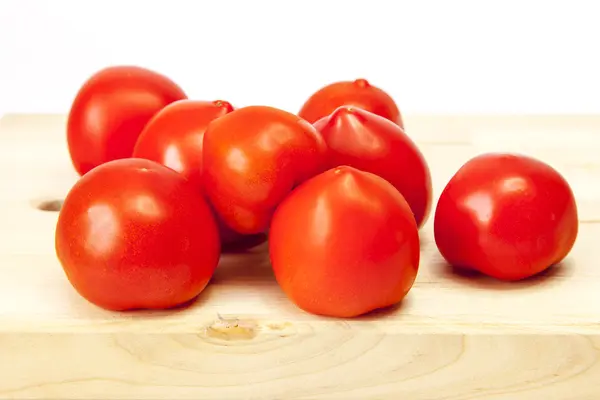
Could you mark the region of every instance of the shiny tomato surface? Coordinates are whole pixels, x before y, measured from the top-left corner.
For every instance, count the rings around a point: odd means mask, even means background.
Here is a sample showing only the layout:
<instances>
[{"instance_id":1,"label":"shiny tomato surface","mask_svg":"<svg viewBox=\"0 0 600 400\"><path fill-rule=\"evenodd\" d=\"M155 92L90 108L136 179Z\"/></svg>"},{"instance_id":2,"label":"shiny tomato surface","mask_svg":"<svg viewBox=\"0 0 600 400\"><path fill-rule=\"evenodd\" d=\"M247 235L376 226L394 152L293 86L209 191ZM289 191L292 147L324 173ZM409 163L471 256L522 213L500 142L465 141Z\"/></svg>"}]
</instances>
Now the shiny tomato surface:
<instances>
[{"instance_id":1,"label":"shiny tomato surface","mask_svg":"<svg viewBox=\"0 0 600 400\"><path fill-rule=\"evenodd\" d=\"M432 200L432 185L430 171L427 163L421 152L417 146L401 127L384 118L365 110L350 106L342 106L335 110L332 114L317 121L314 125L321 134L328 147L328 156L327 161L330 168L342 165L349 165L365 171L374 173L384 178L394 185L403 195L412 209L419 228L426 222L430 212Z\"/></svg>"},{"instance_id":2,"label":"shiny tomato surface","mask_svg":"<svg viewBox=\"0 0 600 400\"><path fill-rule=\"evenodd\" d=\"M225 224L238 233L247 234L257 234L266 232L269 226L272 214L281 201L299 184L324 170L326 150L325 144L321 136L311 124L293 114L269 106L250 106L238 109L214 121L209 125L204 138L204 184L206 193L216 211Z\"/></svg>"},{"instance_id":3,"label":"shiny tomato surface","mask_svg":"<svg viewBox=\"0 0 600 400\"><path fill-rule=\"evenodd\" d=\"M173 170L149 160L131 158L107 162L84 175L73 187L66 197L58 219L55 237L56 254L71 284L87 300L103 308L113 310L144 309L161 309L173 307L191 300L203 291L212 276L220 257L220 243L216 224L210 209L195 185Z\"/></svg>"},{"instance_id":4,"label":"shiny tomato surface","mask_svg":"<svg viewBox=\"0 0 600 400\"><path fill-rule=\"evenodd\" d=\"M340 106L352 106L366 110L392 121L402 127L404 126L400 110L392 97L387 93L381 89L369 83L366 79L361 78L353 81L341 81L330 84L323 87L309 97L300 110L298 115L303 118L312 123L330 114Z\"/></svg>"},{"instance_id":5,"label":"shiny tomato surface","mask_svg":"<svg viewBox=\"0 0 600 400\"><path fill-rule=\"evenodd\" d=\"M443 257L451 264L460 268L473 269L498 279L511 281L523 279L539 273L564 259L573 247L578 233L578 214L574 195L568 183L554 168L543 162L525 155L502 153L488 153L473 158L463 165L447 184L438 201L434 219L435 241Z\"/></svg>"},{"instance_id":6,"label":"shiny tomato surface","mask_svg":"<svg viewBox=\"0 0 600 400\"><path fill-rule=\"evenodd\" d=\"M307 181L291 193L277 209L272 221L269 244L270 257L276 278L282 289L297 306L310 313L338 317L353 317L400 302L410 290L416 278L420 260L419 237L417 226L409 205L401 194L388 182L379 176L347 166L342 166L327 171Z\"/></svg>"},{"instance_id":7,"label":"shiny tomato surface","mask_svg":"<svg viewBox=\"0 0 600 400\"><path fill-rule=\"evenodd\" d=\"M131 157L134 146L142 130L154 114L172 102L186 98L186 94L177 84L167 77L151 70L134 66L114 66L100 70L89 78L79 90L72 104L67 120L67 138L70 157L77 172L82 175L98 165L113 160Z\"/></svg>"}]
</instances>

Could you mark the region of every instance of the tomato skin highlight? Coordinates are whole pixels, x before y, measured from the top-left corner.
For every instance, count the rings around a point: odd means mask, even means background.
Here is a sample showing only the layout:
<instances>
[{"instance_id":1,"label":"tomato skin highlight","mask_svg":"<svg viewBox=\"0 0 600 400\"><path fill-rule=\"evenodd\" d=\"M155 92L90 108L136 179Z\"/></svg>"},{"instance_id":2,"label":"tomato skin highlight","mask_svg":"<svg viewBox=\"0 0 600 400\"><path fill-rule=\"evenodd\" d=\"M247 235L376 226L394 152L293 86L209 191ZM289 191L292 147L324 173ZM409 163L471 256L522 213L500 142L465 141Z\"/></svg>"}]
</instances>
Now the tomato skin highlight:
<instances>
[{"instance_id":1,"label":"tomato skin highlight","mask_svg":"<svg viewBox=\"0 0 600 400\"><path fill-rule=\"evenodd\" d=\"M364 78L360 78L353 81L341 81L329 84L321 88L310 96L300 109L298 115L313 124L320 119L329 115L339 107L344 106L354 106L381 116L395 123L403 128L404 125L400 110L391 96L380 88L372 85Z\"/></svg>"},{"instance_id":2,"label":"tomato skin highlight","mask_svg":"<svg viewBox=\"0 0 600 400\"><path fill-rule=\"evenodd\" d=\"M187 98L183 90L174 82L166 76L145 68L133 66L113 66L98 71L85 82L78 92L72 104L67 121L67 139L69 152L74 168L81 176L93 168L108 161L131 157L136 140L144 127L154 114L172 102Z\"/></svg>"},{"instance_id":3,"label":"tomato skin highlight","mask_svg":"<svg viewBox=\"0 0 600 400\"><path fill-rule=\"evenodd\" d=\"M329 170L305 182L292 192L278 207L273 218L269 235L269 253L276 279L284 292L298 307L310 313L333 317L350 318L399 303L410 290L417 276L420 259L419 236L414 216L403 196L388 182L379 176L347 166L341 166Z\"/></svg>"},{"instance_id":4,"label":"tomato skin highlight","mask_svg":"<svg viewBox=\"0 0 600 400\"><path fill-rule=\"evenodd\" d=\"M323 139L312 125L293 114L269 106L250 106L238 109L214 121L209 125L204 137L204 179L205 191L214 208L225 224L235 231L242 234L259 234L267 231L272 214L279 203L299 184L324 170L326 149Z\"/></svg>"},{"instance_id":5,"label":"tomato skin highlight","mask_svg":"<svg viewBox=\"0 0 600 400\"><path fill-rule=\"evenodd\" d=\"M475 157L465 163L449 181L439 198L434 218L434 234L437 247L444 258L455 267L475 270L499 280L516 281L536 275L564 259L574 246L578 233L578 212L574 195L568 183L554 168L539 160L525 155L506 153L487 153Z\"/></svg>"},{"instance_id":6,"label":"tomato skin highlight","mask_svg":"<svg viewBox=\"0 0 600 400\"><path fill-rule=\"evenodd\" d=\"M413 211L419 228L424 225L430 214L432 203L432 184L430 171L426 160L417 146L401 127L384 118L365 110L349 106L343 106L338 108L330 115L321 119L314 124L315 128L320 132L328 147L328 167L333 168L340 165L347 165L378 175L392 183L403 195Z\"/></svg>"},{"instance_id":7,"label":"tomato skin highlight","mask_svg":"<svg viewBox=\"0 0 600 400\"><path fill-rule=\"evenodd\" d=\"M176 172L153 161L131 158L107 162L84 175L72 188L65 200L58 219L55 236L56 253L69 281L80 295L95 305L109 310L162 309L174 307L190 301L202 292L211 278L220 258L220 245L216 222L205 200L193 184Z\"/></svg>"},{"instance_id":8,"label":"tomato skin highlight","mask_svg":"<svg viewBox=\"0 0 600 400\"><path fill-rule=\"evenodd\" d=\"M133 157L151 160L162 164L178 172L191 181L203 192L203 143L204 135L209 124L214 120L233 111L234 107L228 102L223 100L209 101L189 100L185 99L171 103L155 114L145 127L137 140L133 153ZM267 240L265 235L256 236L252 237L238 234L225 225L221 220L217 217L223 251L236 250L255 246Z\"/></svg>"}]
</instances>

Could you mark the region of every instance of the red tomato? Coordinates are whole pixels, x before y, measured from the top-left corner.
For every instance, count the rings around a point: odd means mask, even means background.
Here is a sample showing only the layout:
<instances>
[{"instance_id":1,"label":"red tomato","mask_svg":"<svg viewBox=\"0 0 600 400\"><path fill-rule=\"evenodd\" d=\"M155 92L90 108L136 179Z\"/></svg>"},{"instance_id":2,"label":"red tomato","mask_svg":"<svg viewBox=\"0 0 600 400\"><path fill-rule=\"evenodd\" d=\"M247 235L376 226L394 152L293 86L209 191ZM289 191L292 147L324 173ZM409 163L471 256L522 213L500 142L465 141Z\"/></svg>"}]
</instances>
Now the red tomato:
<instances>
[{"instance_id":1,"label":"red tomato","mask_svg":"<svg viewBox=\"0 0 600 400\"><path fill-rule=\"evenodd\" d=\"M420 259L419 234L412 212L402 195L389 183L376 175L346 166L342 166L327 171L307 181L291 193L277 209L272 220L269 243L270 256L275 276L282 289L296 305L307 312L334 317L352 317L399 303L410 290L417 275Z\"/></svg>"},{"instance_id":2,"label":"red tomato","mask_svg":"<svg viewBox=\"0 0 600 400\"><path fill-rule=\"evenodd\" d=\"M131 66L116 66L103 69L92 76L80 89L72 105L67 121L67 137L70 156L76 170L81 176L95 167L108 161L130 157L137 139L143 128L153 115L171 102L186 98L186 93L171 80L165 76L147 69Z\"/></svg>"},{"instance_id":3,"label":"red tomato","mask_svg":"<svg viewBox=\"0 0 600 400\"><path fill-rule=\"evenodd\" d=\"M365 79L357 79L354 81L342 81L330 84L320 89L311 96L303 105L298 115L303 118L312 123L330 114L339 107L344 105L357 107L374 113L392 121L403 127L403 122L401 114L395 102L391 96L380 88L372 85Z\"/></svg>"},{"instance_id":4,"label":"red tomato","mask_svg":"<svg viewBox=\"0 0 600 400\"><path fill-rule=\"evenodd\" d=\"M233 111L231 104L225 101L218 100L213 102L192 100L180 100L170 104L155 114L145 127L139 137L133 152L133 157L152 160L160 163L180 173L190 180L201 190L203 185L202 180L203 171L202 160L203 137L209 123L218 118ZM230 229L218 219L217 221L223 246L228 249L233 245L236 249L246 247L243 245L254 246L266 240L265 235L250 237L240 235Z\"/></svg>"},{"instance_id":5,"label":"red tomato","mask_svg":"<svg viewBox=\"0 0 600 400\"><path fill-rule=\"evenodd\" d=\"M243 234L256 234L266 232L274 210L296 185L324 170L325 145L320 135L309 123L290 113L267 106L251 106L236 110L214 121L209 125L204 138L204 180L205 190L213 206L225 223L234 230Z\"/></svg>"},{"instance_id":6,"label":"red tomato","mask_svg":"<svg viewBox=\"0 0 600 400\"><path fill-rule=\"evenodd\" d=\"M332 114L317 121L314 125L321 134L326 142L329 152L328 161L331 168L341 165L347 165L376 174L384 178L394 185L403 195L412 209L419 228L425 223L429 215L432 201L432 186L429 168L425 159L416 145L404 132L402 128L386 119L370 112L358 108L347 106L342 106L335 110Z\"/></svg>"},{"instance_id":7,"label":"red tomato","mask_svg":"<svg viewBox=\"0 0 600 400\"><path fill-rule=\"evenodd\" d=\"M107 162L84 175L73 187L65 199L57 223L55 241L57 256L71 284L87 300L103 308L111 310L146 309L162 309L177 306L194 298L206 287L219 261L220 249L218 233L214 218L202 195L193 184L176 172L153 161L132 158Z\"/></svg>"},{"instance_id":8,"label":"red tomato","mask_svg":"<svg viewBox=\"0 0 600 400\"><path fill-rule=\"evenodd\" d=\"M573 193L568 183L555 169L540 161L524 155L496 153L491 153L475 157L462 166L449 182L439 198L434 219L435 241L443 257L454 266L476 270L498 279L511 281L523 279L539 273L564 259L573 247L578 233L578 217L576 204Z\"/></svg>"}]
</instances>

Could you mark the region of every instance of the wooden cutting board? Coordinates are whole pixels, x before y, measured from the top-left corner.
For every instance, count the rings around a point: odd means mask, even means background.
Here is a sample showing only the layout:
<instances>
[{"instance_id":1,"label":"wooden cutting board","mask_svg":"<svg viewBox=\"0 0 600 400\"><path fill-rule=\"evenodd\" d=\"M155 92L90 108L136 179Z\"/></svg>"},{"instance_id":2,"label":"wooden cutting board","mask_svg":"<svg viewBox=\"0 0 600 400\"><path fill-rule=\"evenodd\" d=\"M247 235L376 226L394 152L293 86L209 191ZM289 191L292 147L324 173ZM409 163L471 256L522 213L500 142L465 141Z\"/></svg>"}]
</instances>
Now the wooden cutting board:
<instances>
[{"instance_id":1,"label":"wooden cutting board","mask_svg":"<svg viewBox=\"0 0 600 400\"><path fill-rule=\"evenodd\" d=\"M212 283L193 305L176 311L113 313L101 310L78 296L69 284L54 254L55 208L77 178L71 166L66 147L64 116L40 115L6 115L0 122L0 398L89 399L430 399L460 400L600 399L600 116L406 116L406 131L418 142L431 167L436 199L446 182L468 158L483 151L515 150L541 158L562 172L574 189L579 204L580 234L572 253L562 265L528 281L513 284L457 276L446 267L435 247L431 218L422 231L422 261L418 280L401 307L352 320L319 318L300 311L284 297L271 274L265 245L245 254L224 256Z\"/></svg>"}]
</instances>

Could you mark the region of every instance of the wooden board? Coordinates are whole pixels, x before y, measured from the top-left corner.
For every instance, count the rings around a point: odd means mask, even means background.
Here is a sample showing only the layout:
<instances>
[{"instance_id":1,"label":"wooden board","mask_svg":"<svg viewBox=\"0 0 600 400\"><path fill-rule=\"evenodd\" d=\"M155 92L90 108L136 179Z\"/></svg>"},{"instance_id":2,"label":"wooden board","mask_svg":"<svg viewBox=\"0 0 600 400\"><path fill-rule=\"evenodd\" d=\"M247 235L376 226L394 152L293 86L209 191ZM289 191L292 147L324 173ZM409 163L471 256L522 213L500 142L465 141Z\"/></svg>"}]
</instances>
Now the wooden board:
<instances>
[{"instance_id":1,"label":"wooden board","mask_svg":"<svg viewBox=\"0 0 600 400\"><path fill-rule=\"evenodd\" d=\"M498 150L518 151L539 157L553 165L570 181L578 199L581 223L580 236L571 254L561 266L527 282L507 284L484 279L455 276L441 260L432 238L432 219L423 229L423 255L418 281L402 305L392 310L352 320L323 319L301 312L284 297L270 272L265 245L245 255L224 257L212 284L190 308L167 312L111 313L98 309L79 297L68 283L54 253L54 228L58 213L37 208L51 208L53 200L61 200L77 177L70 164L64 137L64 116L10 115L0 120L0 222L0 398L93 399L430 399L460 400L600 399L600 116L406 116L407 130L420 145L432 168L436 199L442 187L463 162L477 153Z\"/></svg>"}]
</instances>

